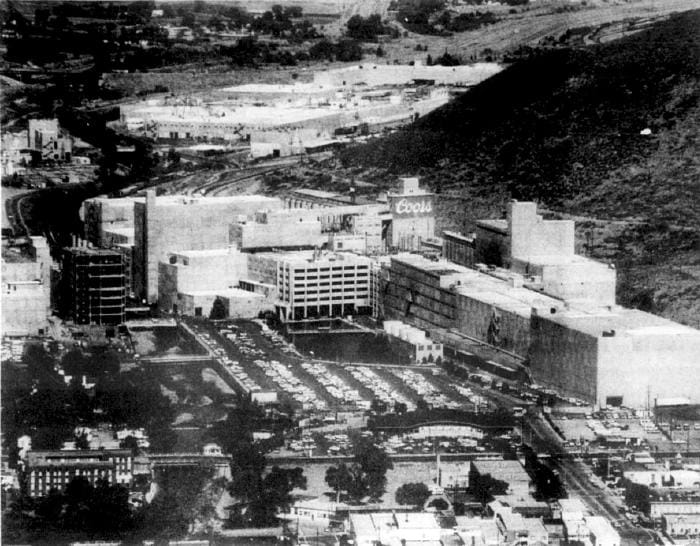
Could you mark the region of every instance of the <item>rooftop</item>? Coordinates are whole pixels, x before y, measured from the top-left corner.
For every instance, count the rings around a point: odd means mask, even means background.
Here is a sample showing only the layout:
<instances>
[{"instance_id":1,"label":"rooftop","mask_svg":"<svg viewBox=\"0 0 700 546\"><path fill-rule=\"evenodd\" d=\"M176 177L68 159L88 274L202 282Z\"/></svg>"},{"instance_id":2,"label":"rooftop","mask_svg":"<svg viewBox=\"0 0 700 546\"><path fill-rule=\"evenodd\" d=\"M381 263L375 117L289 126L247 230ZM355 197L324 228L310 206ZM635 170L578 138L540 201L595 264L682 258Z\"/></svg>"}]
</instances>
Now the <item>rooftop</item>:
<instances>
[{"instance_id":1,"label":"rooftop","mask_svg":"<svg viewBox=\"0 0 700 546\"><path fill-rule=\"evenodd\" d=\"M255 83L251 83L224 88L220 91L229 92L261 94L270 93L274 94L278 93L301 94L323 92L331 92L339 89L338 87L324 84L314 83L275 84Z\"/></svg>"},{"instance_id":2,"label":"rooftop","mask_svg":"<svg viewBox=\"0 0 700 546\"><path fill-rule=\"evenodd\" d=\"M505 219L483 219L475 221L477 226L488 230L497 232L506 235L508 232L508 221Z\"/></svg>"},{"instance_id":3,"label":"rooftop","mask_svg":"<svg viewBox=\"0 0 700 546\"><path fill-rule=\"evenodd\" d=\"M589 530L596 536L596 543L607 543L610 541L619 540L619 535L612 526L608 520L601 516L589 516L584 519Z\"/></svg>"},{"instance_id":4,"label":"rooftop","mask_svg":"<svg viewBox=\"0 0 700 546\"><path fill-rule=\"evenodd\" d=\"M611 308L599 308L568 310L561 311L545 317L549 320L566 327L596 337L603 337L603 332L610 332L614 330L615 335L642 336L685 336L700 337L700 331L658 316L633 309L629 309L615 306Z\"/></svg>"},{"instance_id":5,"label":"rooftop","mask_svg":"<svg viewBox=\"0 0 700 546\"><path fill-rule=\"evenodd\" d=\"M236 298L247 297L257 299L262 299L266 296L262 294L245 290L238 288L227 288L229 289L190 291L182 293L187 296L200 297L206 297L210 296L228 298Z\"/></svg>"},{"instance_id":6,"label":"rooftop","mask_svg":"<svg viewBox=\"0 0 700 546\"><path fill-rule=\"evenodd\" d=\"M472 462L473 467L482 475L490 475L495 478L502 476L508 478L504 481L513 481L515 477L519 481L530 482L530 478L520 462L513 460L476 460Z\"/></svg>"},{"instance_id":7,"label":"rooftop","mask_svg":"<svg viewBox=\"0 0 700 546\"><path fill-rule=\"evenodd\" d=\"M498 271L498 277L493 274L488 274L443 260L433 261L416 254L400 254L392 257L392 259L415 267L423 271L430 272L439 277L448 277L447 282L454 283L454 289L457 293L488 304L524 317L529 317L533 307L539 308L562 307L562 302L557 299L518 285L523 280L522 276L512 272Z\"/></svg>"}]
</instances>

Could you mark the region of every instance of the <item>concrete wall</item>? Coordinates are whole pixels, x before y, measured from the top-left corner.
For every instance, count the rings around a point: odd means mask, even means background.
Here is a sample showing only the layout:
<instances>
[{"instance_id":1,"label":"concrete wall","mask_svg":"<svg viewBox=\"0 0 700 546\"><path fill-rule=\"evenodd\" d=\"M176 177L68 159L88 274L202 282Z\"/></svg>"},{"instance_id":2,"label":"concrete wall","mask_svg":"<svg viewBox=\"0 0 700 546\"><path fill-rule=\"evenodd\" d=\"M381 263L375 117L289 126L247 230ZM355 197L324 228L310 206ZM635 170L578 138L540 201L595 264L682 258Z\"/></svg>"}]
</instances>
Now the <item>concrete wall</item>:
<instances>
[{"instance_id":1,"label":"concrete wall","mask_svg":"<svg viewBox=\"0 0 700 546\"><path fill-rule=\"evenodd\" d=\"M166 261L161 261L159 265L159 306L165 310L171 310L178 293L192 293L197 291L224 290L238 286L239 280L247 275L247 256L231 248L220 252L210 253L199 253L195 252L179 254L175 253L171 254Z\"/></svg>"},{"instance_id":2,"label":"concrete wall","mask_svg":"<svg viewBox=\"0 0 700 546\"><path fill-rule=\"evenodd\" d=\"M531 332L530 361L532 377L535 382L556 389L564 395L573 396L594 404L598 399L598 339L594 336L572 329L552 321L536 312L531 315Z\"/></svg>"},{"instance_id":3,"label":"concrete wall","mask_svg":"<svg viewBox=\"0 0 700 546\"><path fill-rule=\"evenodd\" d=\"M137 200L133 198L119 198L115 199L95 198L83 201L80 214L84 224L84 237L91 243L96 246L105 248L111 245L104 242L104 232L116 229L134 229L134 204Z\"/></svg>"},{"instance_id":4,"label":"concrete wall","mask_svg":"<svg viewBox=\"0 0 700 546\"><path fill-rule=\"evenodd\" d=\"M700 332L675 333L651 328L632 334L617 333L610 337L598 338L598 401L602 406L608 396L622 396L624 405L634 407L644 407L649 396L652 404L656 398L687 397L693 403L700 403Z\"/></svg>"},{"instance_id":5,"label":"concrete wall","mask_svg":"<svg viewBox=\"0 0 700 546\"><path fill-rule=\"evenodd\" d=\"M201 316L209 317L216 298L220 298L223 302L230 318L241 318L248 319L257 317L261 311L268 310L274 310L274 305L266 298L262 295L243 291L234 295L225 290L221 294L211 293L181 293L177 295L178 313L190 316L195 316L197 308L201 308Z\"/></svg>"},{"instance_id":6,"label":"concrete wall","mask_svg":"<svg viewBox=\"0 0 700 546\"><path fill-rule=\"evenodd\" d=\"M3 278L2 289L2 334L25 335L36 335L45 332L48 325L47 316L48 301L43 284L39 281L18 281L8 282Z\"/></svg>"},{"instance_id":7,"label":"concrete wall","mask_svg":"<svg viewBox=\"0 0 700 546\"><path fill-rule=\"evenodd\" d=\"M387 65L368 63L314 73L314 83L323 85L336 86L349 86L364 83L370 86L391 85L406 85L417 79L422 80L435 80L435 84L466 85L473 85L499 72L502 68L494 63L481 63L451 67L413 65Z\"/></svg>"},{"instance_id":8,"label":"concrete wall","mask_svg":"<svg viewBox=\"0 0 700 546\"><path fill-rule=\"evenodd\" d=\"M456 328L460 331L470 336L493 344L524 357L527 355L531 341L530 330L530 318L500 309L496 309L493 305L479 300L473 296L458 293L456 303L456 311L457 315ZM489 335L489 327L498 323L498 331L497 340Z\"/></svg>"},{"instance_id":9,"label":"concrete wall","mask_svg":"<svg viewBox=\"0 0 700 546\"><path fill-rule=\"evenodd\" d=\"M327 237L322 234L322 226L320 221L300 218L295 221L290 221L286 218L281 218L270 215L268 223L249 222L242 224L232 224L230 231L231 243L243 250L265 248L283 248L316 247L326 243Z\"/></svg>"},{"instance_id":10,"label":"concrete wall","mask_svg":"<svg viewBox=\"0 0 700 546\"><path fill-rule=\"evenodd\" d=\"M158 298L158 263L166 259L169 252L180 250L199 250L228 247L229 241L229 226L240 216L251 217L258 209L282 207L281 202L261 196L256 199L249 196L243 196L240 200L233 198L206 198L198 199L181 196L156 199L152 192L148 192L146 204L136 203L135 210L135 277L137 294L153 304Z\"/></svg>"},{"instance_id":11,"label":"concrete wall","mask_svg":"<svg viewBox=\"0 0 700 546\"><path fill-rule=\"evenodd\" d=\"M545 256L574 256L574 222L563 220L543 220L541 216L536 214L537 206L535 202L511 202L509 209L509 233L511 245L511 258L526 261Z\"/></svg>"}]
</instances>

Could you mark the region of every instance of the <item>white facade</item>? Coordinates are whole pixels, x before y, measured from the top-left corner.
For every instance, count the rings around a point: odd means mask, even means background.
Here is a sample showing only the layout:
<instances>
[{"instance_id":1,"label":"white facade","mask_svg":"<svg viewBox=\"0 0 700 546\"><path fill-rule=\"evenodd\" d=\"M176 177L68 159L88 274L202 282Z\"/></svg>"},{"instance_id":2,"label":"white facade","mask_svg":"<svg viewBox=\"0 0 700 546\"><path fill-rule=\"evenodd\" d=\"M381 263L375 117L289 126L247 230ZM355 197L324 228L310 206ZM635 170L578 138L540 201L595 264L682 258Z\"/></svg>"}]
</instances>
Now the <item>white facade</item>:
<instances>
[{"instance_id":1,"label":"white facade","mask_svg":"<svg viewBox=\"0 0 700 546\"><path fill-rule=\"evenodd\" d=\"M295 320L321 316L339 316L369 307L370 297L369 291L371 262L369 258L346 253L330 254L323 254L319 252L299 252L295 253L281 253L277 259L277 285L280 310L285 320Z\"/></svg>"},{"instance_id":2,"label":"white facade","mask_svg":"<svg viewBox=\"0 0 700 546\"><path fill-rule=\"evenodd\" d=\"M589 539L592 545L593 546L620 546L620 535L612 526L608 520L600 516L589 516L584 519L589 530Z\"/></svg>"},{"instance_id":3,"label":"white facade","mask_svg":"<svg viewBox=\"0 0 700 546\"><path fill-rule=\"evenodd\" d=\"M391 233L389 246L403 250L418 250L421 241L433 238L435 233L434 194L421 189L417 178L401 178L401 188L395 193L389 193L388 197L392 220L390 231Z\"/></svg>"},{"instance_id":4,"label":"white facade","mask_svg":"<svg viewBox=\"0 0 700 546\"><path fill-rule=\"evenodd\" d=\"M162 261L159 265L159 308L169 311L178 310L172 306L177 306L178 294L188 294L223 291L238 287L239 281L247 275L247 255L240 252L233 247L218 249L185 251L171 253L166 261Z\"/></svg>"}]
</instances>

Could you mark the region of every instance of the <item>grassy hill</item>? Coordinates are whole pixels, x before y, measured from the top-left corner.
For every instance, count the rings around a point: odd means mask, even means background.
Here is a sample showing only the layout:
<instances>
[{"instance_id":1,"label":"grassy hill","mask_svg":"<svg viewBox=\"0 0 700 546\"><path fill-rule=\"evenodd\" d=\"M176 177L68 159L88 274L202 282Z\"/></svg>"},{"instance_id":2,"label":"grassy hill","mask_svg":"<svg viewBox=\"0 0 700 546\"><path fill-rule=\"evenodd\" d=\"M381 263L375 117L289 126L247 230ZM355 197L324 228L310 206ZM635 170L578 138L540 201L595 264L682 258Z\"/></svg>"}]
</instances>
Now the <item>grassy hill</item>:
<instances>
[{"instance_id":1,"label":"grassy hill","mask_svg":"<svg viewBox=\"0 0 700 546\"><path fill-rule=\"evenodd\" d=\"M577 218L580 253L615 262L619 271L619 302L645 309L700 327L700 32L700 10L672 16L641 33L591 48L547 51L513 65L405 130L345 150L340 158L344 166L356 171L372 172L374 180L388 174L420 174L441 196L442 226L467 230L478 217L502 213L508 198L535 199L554 216Z\"/></svg>"}]
</instances>

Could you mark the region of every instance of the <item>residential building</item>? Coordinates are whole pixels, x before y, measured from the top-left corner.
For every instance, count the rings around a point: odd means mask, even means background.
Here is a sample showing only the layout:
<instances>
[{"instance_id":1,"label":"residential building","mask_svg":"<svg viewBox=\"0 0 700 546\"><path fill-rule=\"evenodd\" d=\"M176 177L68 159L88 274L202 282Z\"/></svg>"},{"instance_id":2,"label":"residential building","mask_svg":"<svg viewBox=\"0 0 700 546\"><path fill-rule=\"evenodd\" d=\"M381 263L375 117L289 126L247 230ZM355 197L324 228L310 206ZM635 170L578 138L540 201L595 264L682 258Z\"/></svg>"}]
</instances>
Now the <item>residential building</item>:
<instances>
[{"instance_id":1,"label":"residential building","mask_svg":"<svg viewBox=\"0 0 700 546\"><path fill-rule=\"evenodd\" d=\"M100 480L105 480L111 485L117 484L130 486L132 481L133 461L131 450L125 449L116 450L76 450L54 451L28 451L26 458L26 467L28 494L32 497L41 497L47 495L53 488L61 492L75 477L83 477L94 486Z\"/></svg>"},{"instance_id":2,"label":"residential building","mask_svg":"<svg viewBox=\"0 0 700 546\"><path fill-rule=\"evenodd\" d=\"M118 324L123 322L125 317L126 291L126 284L123 258L119 252L108 250L85 247L71 247L64 249L61 276L61 306L63 315L78 324Z\"/></svg>"}]
</instances>

